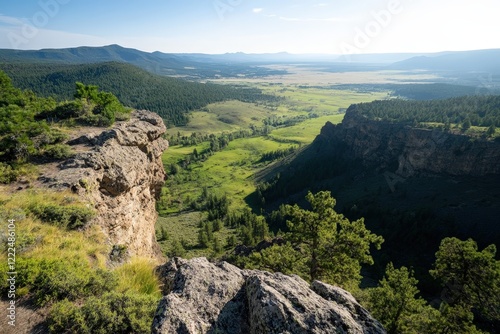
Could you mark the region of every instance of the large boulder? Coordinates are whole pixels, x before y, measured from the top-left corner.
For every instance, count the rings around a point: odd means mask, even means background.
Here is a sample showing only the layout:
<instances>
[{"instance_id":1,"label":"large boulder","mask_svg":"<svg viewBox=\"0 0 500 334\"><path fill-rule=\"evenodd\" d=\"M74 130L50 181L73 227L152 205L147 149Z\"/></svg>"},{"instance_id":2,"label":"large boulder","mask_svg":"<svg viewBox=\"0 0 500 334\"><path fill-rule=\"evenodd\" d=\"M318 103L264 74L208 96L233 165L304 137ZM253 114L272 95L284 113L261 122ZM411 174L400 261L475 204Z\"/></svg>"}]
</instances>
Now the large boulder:
<instances>
[{"instance_id":1,"label":"large boulder","mask_svg":"<svg viewBox=\"0 0 500 334\"><path fill-rule=\"evenodd\" d=\"M348 291L317 281L310 284L297 276L253 270L242 270L225 262L211 263L205 258L186 260L175 258L160 269L166 287L165 295L159 305L152 326L152 333L178 333L253 333L257 334L274 333L386 333L383 328L354 298Z\"/></svg>"}]
</instances>

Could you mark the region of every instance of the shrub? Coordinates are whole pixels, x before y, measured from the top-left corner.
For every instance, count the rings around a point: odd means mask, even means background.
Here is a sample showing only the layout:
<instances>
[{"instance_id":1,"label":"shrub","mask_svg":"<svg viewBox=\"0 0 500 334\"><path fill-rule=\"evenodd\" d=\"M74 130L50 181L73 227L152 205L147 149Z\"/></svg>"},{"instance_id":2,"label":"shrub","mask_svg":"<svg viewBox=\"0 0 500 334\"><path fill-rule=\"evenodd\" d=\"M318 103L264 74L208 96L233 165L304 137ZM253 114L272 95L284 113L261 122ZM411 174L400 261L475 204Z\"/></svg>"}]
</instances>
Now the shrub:
<instances>
[{"instance_id":1,"label":"shrub","mask_svg":"<svg viewBox=\"0 0 500 334\"><path fill-rule=\"evenodd\" d=\"M82 116L84 112L83 103L79 100L76 100L72 101L66 102L56 107L56 108L53 113L57 118L61 119L76 118Z\"/></svg>"},{"instance_id":2,"label":"shrub","mask_svg":"<svg viewBox=\"0 0 500 334\"><path fill-rule=\"evenodd\" d=\"M46 156L57 159L66 159L72 156L73 154L69 145L63 144L56 144L54 145L50 145L46 147L45 154Z\"/></svg>"},{"instance_id":3,"label":"shrub","mask_svg":"<svg viewBox=\"0 0 500 334\"><path fill-rule=\"evenodd\" d=\"M83 226L94 217L95 213L92 209L80 206L74 205L62 206L54 204L46 204L38 203L29 207L29 211L35 215L38 218L43 221L51 223L57 226L63 227L71 229L75 229Z\"/></svg>"},{"instance_id":4,"label":"shrub","mask_svg":"<svg viewBox=\"0 0 500 334\"><path fill-rule=\"evenodd\" d=\"M8 184L16 180L18 176L18 174L16 170L12 169L12 167L8 164L0 162L0 183Z\"/></svg>"},{"instance_id":5,"label":"shrub","mask_svg":"<svg viewBox=\"0 0 500 334\"><path fill-rule=\"evenodd\" d=\"M92 268L88 265L83 264L78 259L61 261L60 259L17 258L16 268L18 273L16 282L18 289L23 288L33 293L37 305L43 305L48 302L58 301L63 299L74 300L92 295L110 291L116 287L117 283L116 275L111 272L99 268L97 269ZM2 285L4 290L6 285Z\"/></svg>"},{"instance_id":6,"label":"shrub","mask_svg":"<svg viewBox=\"0 0 500 334\"><path fill-rule=\"evenodd\" d=\"M54 305L50 312L47 321L51 332L62 332L98 334L115 333L145 333L149 332L158 301L156 297L134 293L119 293L113 292L102 295L102 297L90 297L81 308L66 300L62 301Z\"/></svg>"}]
</instances>

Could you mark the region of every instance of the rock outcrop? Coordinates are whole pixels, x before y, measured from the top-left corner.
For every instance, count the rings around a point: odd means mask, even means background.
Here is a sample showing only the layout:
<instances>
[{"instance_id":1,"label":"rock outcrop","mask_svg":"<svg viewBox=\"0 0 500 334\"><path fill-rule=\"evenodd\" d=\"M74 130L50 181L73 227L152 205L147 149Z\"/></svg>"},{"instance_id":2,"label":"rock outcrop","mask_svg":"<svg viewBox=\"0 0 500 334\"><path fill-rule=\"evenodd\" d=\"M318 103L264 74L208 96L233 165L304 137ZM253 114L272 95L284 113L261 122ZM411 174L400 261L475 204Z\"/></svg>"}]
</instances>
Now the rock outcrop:
<instances>
[{"instance_id":1,"label":"rock outcrop","mask_svg":"<svg viewBox=\"0 0 500 334\"><path fill-rule=\"evenodd\" d=\"M253 333L257 334L276 333L385 333L383 327L344 290L316 281L310 284L297 276L290 276L279 273L271 273L255 270L242 270L225 262L214 264L203 258L188 260L174 258L161 268L160 272L165 282L165 295L159 305L152 326L152 333Z\"/></svg>"},{"instance_id":2,"label":"rock outcrop","mask_svg":"<svg viewBox=\"0 0 500 334\"><path fill-rule=\"evenodd\" d=\"M98 224L107 237L109 244L122 252L126 249L126 254L147 257L161 257L160 249L156 242L154 226L157 218L155 207L155 199L159 194L165 179L165 173L161 158L162 153L168 148L168 142L162 138L166 128L161 118L156 114L146 111L134 111L129 121L116 123L111 129L85 134L69 142L78 153L75 157L60 164L57 171L51 175L41 177L48 187L68 187L88 200L98 213L91 223Z\"/></svg>"},{"instance_id":3,"label":"rock outcrop","mask_svg":"<svg viewBox=\"0 0 500 334\"><path fill-rule=\"evenodd\" d=\"M382 170L388 169L401 176L410 176L421 172L439 174L481 176L491 174L500 174L500 143L481 139L474 139L464 135L448 133L438 130L416 128L388 122L370 120L360 114L355 110L355 106L351 106L346 113L342 123L338 125L327 123L322 129L320 135L316 138L316 142L325 142L332 148L343 146L346 150L343 158L349 160L359 159L366 167L372 167Z\"/></svg>"}]
</instances>

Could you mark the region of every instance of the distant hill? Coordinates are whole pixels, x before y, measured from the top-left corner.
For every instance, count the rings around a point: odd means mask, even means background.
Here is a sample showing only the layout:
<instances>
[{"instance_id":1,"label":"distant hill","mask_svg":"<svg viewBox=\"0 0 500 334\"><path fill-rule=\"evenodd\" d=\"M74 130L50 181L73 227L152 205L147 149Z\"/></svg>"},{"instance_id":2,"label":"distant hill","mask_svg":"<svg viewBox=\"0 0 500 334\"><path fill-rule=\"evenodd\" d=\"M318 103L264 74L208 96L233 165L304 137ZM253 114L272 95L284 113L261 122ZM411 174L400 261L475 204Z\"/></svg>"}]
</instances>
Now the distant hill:
<instances>
[{"instance_id":1,"label":"distant hill","mask_svg":"<svg viewBox=\"0 0 500 334\"><path fill-rule=\"evenodd\" d=\"M469 72L473 71L478 72L500 73L500 49L490 49L488 50L479 50L443 53L432 55L424 55L415 57L391 64L388 68L398 70L413 70L418 69L434 71L452 71Z\"/></svg>"},{"instance_id":2,"label":"distant hill","mask_svg":"<svg viewBox=\"0 0 500 334\"><path fill-rule=\"evenodd\" d=\"M114 93L124 105L140 109L146 109L158 113L169 125L179 125L186 124L188 120L187 111L200 108L210 103L232 99L252 102L265 99L276 99L271 96L263 95L259 89L238 88L224 85L190 82L185 80L152 74L144 70L126 63L115 62L71 65L63 63L39 63L16 62L12 63L0 63L0 69L6 72L11 78L14 85L19 88L31 90L40 95L47 97L52 96L59 100L72 99L76 81L99 86L101 89Z\"/></svg>"},{"instance_id":3,"label":"distant hill","mask_svg":"<svg viewBox=\"0 0 500 334\"><path fill-rule=\"evenodd\" d=\"M33 63L86 64L104 62L122 62L134 65L156 74L174 76L181 76L194 79L213 78L220 76L229 77L245 76L250 77L272 74L286 74L283 71L248 65L242 65L238 66L225 64L227 60L224 56L195 54L168 54L160 52L150 53L130 48L125 48L118 45L110 45L101 47L83 47L60 49L22 50L0 49L0 63L26 62Z\"/></svg>"}]
</instances>

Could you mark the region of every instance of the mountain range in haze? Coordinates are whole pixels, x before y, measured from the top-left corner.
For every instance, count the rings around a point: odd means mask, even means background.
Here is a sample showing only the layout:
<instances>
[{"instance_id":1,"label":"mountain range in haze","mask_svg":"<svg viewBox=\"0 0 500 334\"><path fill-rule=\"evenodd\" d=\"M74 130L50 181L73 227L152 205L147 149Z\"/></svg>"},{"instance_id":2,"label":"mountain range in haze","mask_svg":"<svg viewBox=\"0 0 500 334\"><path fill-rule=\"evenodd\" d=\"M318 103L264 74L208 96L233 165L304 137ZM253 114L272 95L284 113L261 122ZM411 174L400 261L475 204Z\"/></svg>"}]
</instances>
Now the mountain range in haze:
<instances>
[{"instance_id":1,"label":"mountain range in haze","mask_svg":"<svg viewBox=\"0 0 500 334\"><path fill-rule=\"evenodd\" d=\"M261 67L255 72L256 65L279 64L295 64L312 63L373 64L378 65L377 69L400 70L417 70L467 72L479 72L493 74L500 73L500 49L431 53L402 53L339 55L321 55L280 53L260 54L235 53L215 54L146 52L117 45L110 45L101 47L82 47L62 49L24 50L0 49L0 62L39 62L77 64L115 61L128 63L158 74L189 77L213 77L224 76L228 77L244 75L248 77L253 75L284 74L281 72Z\"/></svg>"}]
</instances>

